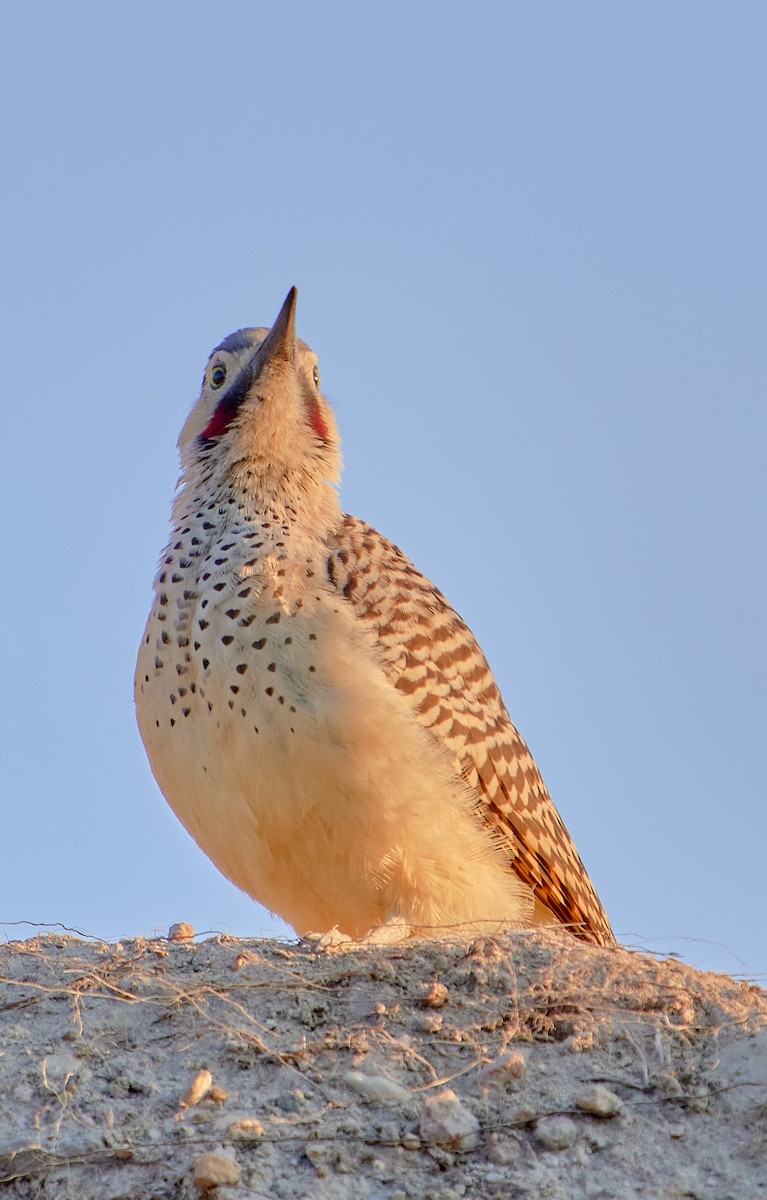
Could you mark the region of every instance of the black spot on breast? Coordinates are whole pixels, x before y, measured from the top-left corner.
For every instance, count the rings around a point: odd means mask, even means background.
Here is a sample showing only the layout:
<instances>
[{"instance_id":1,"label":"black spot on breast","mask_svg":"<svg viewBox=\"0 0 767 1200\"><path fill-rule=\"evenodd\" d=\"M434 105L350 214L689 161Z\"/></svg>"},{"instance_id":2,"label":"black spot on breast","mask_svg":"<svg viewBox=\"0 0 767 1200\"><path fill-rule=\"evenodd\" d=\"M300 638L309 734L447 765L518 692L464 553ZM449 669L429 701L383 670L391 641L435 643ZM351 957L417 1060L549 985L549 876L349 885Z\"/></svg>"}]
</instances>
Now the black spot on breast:
<instances>
[{"instance_id":1,"label":"black spot on breast","mask_svg":"<svg viewBox=\"0 0 767 1200\"><path fill-rule=\"evenodd\" d=\"M242 675L247 671L247 663L241 663L236 666L237 672Z\"/></svg>"},{"instance_id":2,"label":"black spot on breast","mask_svg":"<svg viewBox=\"0 0 767 1200\"><path fill-rule=\"evenodd\" d=\"M232 643L234 639L232 635L224 635L221 639L222 643L227 646Z\"/></svg>"},{"instance_id":3,"label":"black spot on breast","mask_svg":"<svg viewBox=\"0 0 767 1200\"><path fill-rule=\"evenodd\" d=\"M266 638L263 637L255 641L251 644L253 648L259 650L263 648L266 642Z\"/></svg>"}]
</instances>

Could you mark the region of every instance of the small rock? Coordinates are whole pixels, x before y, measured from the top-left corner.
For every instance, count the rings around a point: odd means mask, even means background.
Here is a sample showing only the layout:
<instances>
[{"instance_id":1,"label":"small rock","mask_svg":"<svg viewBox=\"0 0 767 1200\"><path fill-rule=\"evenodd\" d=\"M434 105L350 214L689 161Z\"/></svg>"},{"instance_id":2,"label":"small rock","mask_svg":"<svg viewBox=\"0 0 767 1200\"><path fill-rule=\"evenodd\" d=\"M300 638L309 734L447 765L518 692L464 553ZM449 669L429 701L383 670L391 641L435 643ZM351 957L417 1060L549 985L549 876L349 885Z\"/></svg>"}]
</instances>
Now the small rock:
<instances>
[{"instance_id":1,"label":"small rock","mask_svg":"<svg viewBox=\"0 0 767 1200\"><path fill-rule=\"evenodd\" d=\"M192 942L195 937L195 929L193 925L183 922L172 924L169 930L168 935L168 940L172 942L179 943Z\"/></svg>"},{"instance_id":2,"label":"small rock","mask_svg":"<svg viewBox=\"0 0 767 1200\"><path fill-rule=\"evenodd\" d=\"M524 1055L519 1052L506 1052L490 1063L483 1070L480 1077L483 1087L499 1087L509 1082L523 1078L526 1072L527 1067Z\"/></svg>"},{"instance_id":3,"label":"small rock","mask_svg":"<svg viewBox=\"0 0 767 1200\"><path fill-rule=\"evenodd\" d=\"M209 1097L212 1101L221 1103L226 1101L228 1098L228 1092L224 1089L217 1085L215 1085L210 1089Z\"/></svg>"},{"instance_id":4,"label":"small rock","mask_svg":"<svg viewBox=\"0 0 767 1200\"><path fill-rule=\"evenodd\" d=\"M445 984L434 980L429 987L422 999L423 1006L429 1008L439 1008L446 1004L448 1000L448 990Z\"/></svg>"},{"instance_id":5,"label":"small rock","mask_svg":"<svg viewBox=\"0 0 767 1200\"><path fill-rule=\"evenodd\" d=\"M431 1011L415 1019L415 1029L419 1032L429 1035L435 1034L441 1030L444 1018L441 1014Z\"/></svg>"},{"instance_id":6,"label":"small rock","mask_svg":"<svg viewBox=\"0 0 767 1200\"><path fill-rule=\"evenodd\" d=\"M343 1075L343 1082L362 1094L365 1099L392 1103L397 1103L409 1099L410 1095L409 1091L401 1085L384 1076L366 1075L358 1071L350 1070Z\"/></svg>"},{"instance_id":7,"label":"small rock","mask_svg":"<svg viewBox=\"0 0 767 1200\"><path fill-rule=\"evenodd\" d=\"M326 1143L317 1143L307 1143L304 1152L306 1157L315 1169L320 1177L325 1177L328 1173L331 1164L332 1152L331 1147Z\"/></svg>"},{"instance_id":8,"label":"small rock","mask_svg":"<svg viewBox=\"0 0 767 1200\"><path fill-rule=\"evenodd\" d=\"M694 1113L699 1114L707 1112L710 1106L710 1102L709 1097L703 1089L698 1089L687 1102L686 1106L688 1110Z\"/></svg>"},{"instance_id":9,"label":"small rock","mask_svg":"<svg viewBox=\"0 0 767 1200\"><path fill-rule=\"evenodd\" d=\"M535 1123L535 1135L545 1149L556 1151L565 1149L573 1145L576 1140L578 1133L576 1124L569 1117L555 1115L541 1118Z\"/></svg>"},{"instance_id":10,"label":"small rock","mask_svg":"<svg viewBox=\"0 0 767 1200\"><path fill-rule=\"evenodd\" d=\"M446 1147L453 1150L464 1151L475 1148L479 1140L478 1136L480 1127L478 1120L461 1102L456 1094L450 1088L436 1095L428 1098L425 1102L419 1128L422 1140L429 1145Z\"/></svg>"},{"instance_id":11,"label":"small rock","mask_svg":"<svg viewBox=\"0 0 767 1200\"><path fill-rule=\"evenodd\" d=\"M501 1137L496 1133L491 1135L488 1150L488 1155L491 1161L502 1166L508 1166L519 1162L521 1157L520 1143L512 1137Z\"/></svg>"},{"instance_id":12,"label":"small rock","mask_svg":"<svg viewBox=\"0 0 767 1200\"><path fill-rule=\"evenodd\" d=\"M228 1134L233 1139L243 1141L256 1142L264 1136L265 1131L263 1126L260 1121L254 1118L243 1118L232 1123L228 1128Z\"/></svg>"},{"instance_id":13,"label":"small rock","mask_svg":"<svg viewBox=\"0 0 767 1200\"><path fill-rule=\"evenodd\" d=\"M533 1124L537 1117L537 1110L528 1105L521 1105L513 1110L510 1114L510 1122L514 1125L526 1125Z\"/></svg>"},{"instance_id":14,"label":"small rock","mask_svg":"<svg viewBox=\"0 0 767 1200\"><path fill-rule=\"evenodd\" d=\"M597 1116L606 1117L611 1117L617 1114L623 1107L622 1102L618 1096L600 1084L594 1084L583 1089L575 1099L575 1105L581 1110Z\"/></svg>"},{"instance_id":15,"label":"small rock","mask_svg":"<svg viewBox=\"0 0 767 1200\"><path fill-rule=\"evenodd\" d=\"M212 1075L209 1070L203 1069L197 1073L187 1092L180 1102L183 1107L191 1107L200 1103L211 1089L212 1083Z\"/></svg>"},{"instance_id":16,"label":"small rock","mask_svg":"<svg viewBox=\"0 0 767 1200\"><path fill-rule=\"evenodd\" d=\"M237 1185L240 1181L240 1167L233 1154L222 1150L204 1154L195 1161L194 1168L194 1179L198 1188L205 1191L223 1185Z\"/></svg>"},{"instance_id":17,"label":"small rock","mask_svg":"<svg viewBox=\"0 0 767 1200\"><path fill-rule=\"evenodd\" d=\"M447 1150L441 1146L433 1145L428 1148L427 1152L429 1156L437 1165L442 1170L447 1170L455 1165L455 1154ZM440 1192L438 1195L438 1200L445 1200L446 1196L452 1191L449 1188L447 1192ZM429 1194L437 1200L437 1197L434 1193Z\"/></svg>"}]
</instances>

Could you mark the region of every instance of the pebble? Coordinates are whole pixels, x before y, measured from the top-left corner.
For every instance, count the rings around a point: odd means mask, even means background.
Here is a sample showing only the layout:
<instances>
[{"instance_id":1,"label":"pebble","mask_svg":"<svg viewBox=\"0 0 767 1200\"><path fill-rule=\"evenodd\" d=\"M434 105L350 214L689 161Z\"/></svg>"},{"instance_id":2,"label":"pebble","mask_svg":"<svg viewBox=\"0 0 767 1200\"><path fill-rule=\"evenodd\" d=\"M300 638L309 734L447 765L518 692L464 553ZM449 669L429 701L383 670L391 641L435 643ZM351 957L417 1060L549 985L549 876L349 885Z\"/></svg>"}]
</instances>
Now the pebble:
<instances>
[{"instance_id":1,"label":"pebble","mask_svg":"<svg viewBox=\"0 0 767 1200\"><path fill-rule=\"evenodd\" d=\"M437 1095L429 1097L425 1102L420 1121L419 1130L422 1141L429 1145L446 1147L453 1150L464 1151L475 1148L479 1140L479 1121L461 1102L453 1090L447 1089Z\"/></svg>"},{"instance_id":2,"label":"pebble","mask_svg":"<svg viewBox=\"0 0 767 1200\"><path fill-rule=\"evenodd\" d=\"M574 1144L578 1135L577 1125L569 1117L555 1115L541 1118L535 1123L535 1135L545 1149L556 1151L568 1148Z\"/></svg>"},{"instance_id":3,"label":"pebble","mask_svg":"<svg viewBox=\"0 0 767 1200\"><path fill-rule=\"evenodd\" d=\"M194 1163L194 1179L198 1188L206 1191L222 1185L235 1185L239 1183L241 1174L240 1167L233 1155L222 1151L216 1152L210 1152L199 1157Z\"/></svg>"},{"instance_id":4,"label":"pebble","mask_svg":"<svg viewBox=\"0 0 767 1200\"><path fill-rule=\"evenodd\" d=\"M169 930L168 935L168 941L176 943L182 943L194 941L196 931L193 925L183 922L179 922L172 925Z\"/></svg>"},{"instance_id":5,"label":"pebble","mask_svg":"<svg viewBox=\"0 0 767 1200\"><path fill-rule=\"evenodd\" d=\"M575 1098L575 1105L581 1110L597 1116L606 1117L613 1117L623 1108L623 1103L617 1095L600 1084L593 1084L582 1090Z\"/></svg>"},{"instance_id":6,"label":"pebble","mask_svg":"<svg viewBox=\"0 0 767 1200\"><path fill-rule=\"evenodd\" d=\"M211 1089L213 1080L211 1072L206 1069L198 1071L187 1092L180 1102L183 1107L191 1107L200 1103L205 1097Z\"/></svg>"},{"instance_id":7,"label":"pebble","mask_svg":"<svg viewBox=\"0 0 767 1200\"><path fill-rule=\"evenodd\" d=\"M355 1070L350 1070L343 1075L343 1082L357 1091L366 1099L392 1103L398 1103L410 1098L410 1093L406 1088L385 1076L367 1075Z\"/></svg>"},{"instance_id":8,"label":"pebble","mask_svg":"<svg viewBox=\"0 0 767 1200\"><path fill-rule=\"evenodd\" d=\"M264 1127L258 1119L254 1118L243 1118L232 1123L228 1128L228 1133L231 1138L242 1141L249 1141L253 1142L257 1141L263 1137L265 1132Z\"/></svg>"},{"instance_id":9,"label":"pebble","mask_svg":"<svg viewBox=\"0 0 767 1200\"><path fill-rule=\"evenodd\" d=\"M490 1138L488 1149L488 1155L491 1161L502 1166L508 1166L519 1162L521 1157L520 1148L520 1143L512 1137L503 1137L494 1132Z\"/></svg>"},{"instance_id":10,"label":"pebble","mask_svg":"<svg viewBox=\"0 0 767 1200\"><path fill-rule=\"evenodd\" d=\"M527 1067L524 1055L517 1051L510 1051L500 1055L497 1059L487 1065L481 1073L480 1079L483 1087L500 1087L511 1081L518 1080L524 1077Z\"/></svg>"},{"instance_id":11,"label":"pebble","mask_svg":"<svg viewBox=\"0 0 767 1200\"><path fill-rule=\"evenodd\" d=\"M434 981L427 990L422 1000L423 1006L429 1008L439 1008L446 1004L448 1000L448 989L444 983Z\"/></svg>"}]
</instances>

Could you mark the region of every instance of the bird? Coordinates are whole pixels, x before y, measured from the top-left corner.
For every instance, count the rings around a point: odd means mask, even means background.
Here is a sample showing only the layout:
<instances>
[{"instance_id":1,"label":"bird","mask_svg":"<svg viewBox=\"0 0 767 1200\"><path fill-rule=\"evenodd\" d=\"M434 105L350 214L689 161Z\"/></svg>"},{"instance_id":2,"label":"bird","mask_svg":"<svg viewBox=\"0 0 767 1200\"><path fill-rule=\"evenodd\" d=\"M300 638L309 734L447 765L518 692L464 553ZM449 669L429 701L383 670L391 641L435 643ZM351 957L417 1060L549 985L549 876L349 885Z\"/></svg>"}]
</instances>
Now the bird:
<instances>
[{"instance_id":1,"label":"bird","mask_svg":"<svg viewBox=\"0 0 767 1200\"><path fill-rule=\"evenodd\" d=\"M317 356L296 334L297 289L291 288L272 327L242 328L223 339L207 360L200 393L179 435L181 474L172 510L170 537L161 558L135 673L136 718L153 774L166 800L199 846L230 881L306 937L388 941L545 924L565 927L582 940L609 947L615 938L596 891L523 739L513 725L487 661L469 628L443 595L392 541L341 508L338 489L342 464L339 434L332 407L321 391Z\"/></svg>"}]
</instances>

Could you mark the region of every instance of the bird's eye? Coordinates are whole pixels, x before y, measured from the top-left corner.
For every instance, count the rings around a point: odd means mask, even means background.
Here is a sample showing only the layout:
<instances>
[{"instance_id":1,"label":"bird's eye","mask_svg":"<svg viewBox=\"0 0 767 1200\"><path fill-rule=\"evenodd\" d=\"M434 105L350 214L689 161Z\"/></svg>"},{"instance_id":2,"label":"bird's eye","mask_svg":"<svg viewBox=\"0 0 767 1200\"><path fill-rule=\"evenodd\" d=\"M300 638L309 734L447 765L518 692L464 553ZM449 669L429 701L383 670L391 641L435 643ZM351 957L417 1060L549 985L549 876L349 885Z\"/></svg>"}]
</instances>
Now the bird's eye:
<instances>
[{"instance_id":1,"label":"bird's eye","mask_svg":"<svg viewBox=\"0 0 767 1200\"><path fill-rule=\"evenodd\" d=\"M320 374L317 365L314 365L313 370L313 378L315 385L318 390L320 387Z\"/></svg>"},{"instance_id":2,"label":"bird's eye","mask_svg":"<svg viewBox=\"0 0 767 1200\"><path fill-rule=\"evenodd\" d=\"M226 368L221 364L216 364L212 369L210 375L211 384L212 388L217 389L222 386L226 378Z\"/></svg>"}]
</instances>

